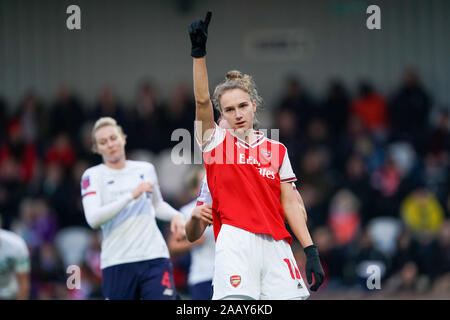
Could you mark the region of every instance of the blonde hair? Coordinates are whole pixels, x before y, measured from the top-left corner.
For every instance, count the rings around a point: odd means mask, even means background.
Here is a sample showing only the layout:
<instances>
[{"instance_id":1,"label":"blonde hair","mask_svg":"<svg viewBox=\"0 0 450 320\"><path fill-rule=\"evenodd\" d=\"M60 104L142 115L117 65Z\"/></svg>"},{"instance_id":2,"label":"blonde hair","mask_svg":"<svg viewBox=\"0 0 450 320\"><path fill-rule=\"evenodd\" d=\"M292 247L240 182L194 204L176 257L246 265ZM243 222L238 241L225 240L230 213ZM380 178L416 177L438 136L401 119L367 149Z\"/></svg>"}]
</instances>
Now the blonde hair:
<instances>
[{"instance_id":1,"label":"blonde hair","mask_svg":"<svg viewBox=\"0 0 450 320\"><path fill-rule=\"evenodd\" d=\"M213 96L212 100L215 107L222 115L222 107L220 104L220 100L222 96L226 91L234 89L240 89L249 94L251 100L256 103L257 111L262 107L263 101L257 90L256 85L253 79L250 75L244 74L237 70L233 70L228 72L225 76L225 80L216 86ZM254 122L254 126L258 124L258 121L255 114Z\"/></svg>"},{"instance_id":2,"label":"blonde hair","mask_svg":"<svg viewBox=\"0 0 450 320\"><path fill-rule=\"evenodd\" d=\"M126 137L121 126L117 124L116 120L110 117L102 117L96 121L92 129L91 135L92 143L92 152L96 153L98 152L96 139L95 138L95 134L97 131L99 129L106 126L113 126L117 128L121 136Z\"/></svg>"}]
</instances>

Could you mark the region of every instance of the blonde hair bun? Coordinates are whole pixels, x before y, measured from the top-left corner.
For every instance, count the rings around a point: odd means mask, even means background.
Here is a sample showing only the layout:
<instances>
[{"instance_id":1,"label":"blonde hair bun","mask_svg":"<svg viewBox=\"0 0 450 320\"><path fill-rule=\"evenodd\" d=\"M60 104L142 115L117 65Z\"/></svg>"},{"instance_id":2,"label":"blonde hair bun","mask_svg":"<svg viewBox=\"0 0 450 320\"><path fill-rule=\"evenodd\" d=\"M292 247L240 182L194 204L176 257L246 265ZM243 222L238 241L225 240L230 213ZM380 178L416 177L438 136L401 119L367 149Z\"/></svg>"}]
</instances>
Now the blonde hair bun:
<instances>
[{"instance_id":1,"label":"blonde hair bun","mask_svg":"<svg viewBox=\"0 0 450 320\"><path fill-rule=\"evenodd\" d=\"M225 76L225 80L230 81L239 79L243 79L244 77L244 76L240 71L236 70L231 70L233 71L229 71Z\"/></svg>"}]
</instances>

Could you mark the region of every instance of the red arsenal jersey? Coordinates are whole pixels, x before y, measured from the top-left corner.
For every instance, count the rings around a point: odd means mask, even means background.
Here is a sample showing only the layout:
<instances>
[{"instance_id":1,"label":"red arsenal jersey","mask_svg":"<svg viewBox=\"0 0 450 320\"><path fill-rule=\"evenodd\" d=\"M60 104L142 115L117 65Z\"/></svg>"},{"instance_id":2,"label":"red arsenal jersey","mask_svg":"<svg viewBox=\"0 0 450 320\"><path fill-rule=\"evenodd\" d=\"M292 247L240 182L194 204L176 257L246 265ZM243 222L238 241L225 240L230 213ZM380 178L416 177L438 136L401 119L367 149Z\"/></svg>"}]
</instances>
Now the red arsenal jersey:
<instances>
[{"instance_id":1,"label":"red arsenal jersey","mask_svg":"<svg viewBox=\"0 0 450 320\"><path fill-rule=\"evenodd\" d=\"M216 125L213 135L202 147L203 157L205 164L208 184L213 201L212 205L214 234L216 239L223 224L228 224L254 233L269 234L276 240L285 239L291 244L292 238L285 226L285 214L280 201L281 192L280 183L290 183L297 180L291 166L286 148L282 143L266 138L261 132L256 132L256 139L250 144L236 137L228 130L223 129Z\"/></svg>"}]
</instances>

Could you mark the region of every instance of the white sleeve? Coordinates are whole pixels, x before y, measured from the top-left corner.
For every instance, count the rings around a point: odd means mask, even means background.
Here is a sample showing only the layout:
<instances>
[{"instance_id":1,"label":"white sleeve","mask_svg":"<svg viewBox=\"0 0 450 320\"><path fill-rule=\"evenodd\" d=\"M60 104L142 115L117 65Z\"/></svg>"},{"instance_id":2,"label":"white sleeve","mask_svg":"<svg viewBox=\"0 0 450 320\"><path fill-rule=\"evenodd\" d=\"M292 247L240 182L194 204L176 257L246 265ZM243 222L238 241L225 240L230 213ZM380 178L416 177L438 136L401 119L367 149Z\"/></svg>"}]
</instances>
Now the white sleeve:
<instances>
[{"instance_id":1,"label":"white sleeve","mask_svg":"<svg viewBox=\"0 0 450 320\"><path fill-rule=\"evenodd\" d=\"M208 152L212 150L220 144L225 138L226 134L226 130L220 127L215 123L214 131L207 141L206 141L202 144L197 134L197 130L194 131L196 132L195 137L196 141L203 153L204 152ZM195 126L197 126L199 121L195 121Z\"/></svg>"},{"instance_id":2,"label":"white sleeve","mask_svg":"<svg viewBox=\"0 0 450 320\"><path fill-rule=\"evenodd\" d=\"M99 226L116 216L133 198L131 191L118 199L106 205L102 205L101 200L101 191L99 187L96 175L91 172L86 171L82 177L81 187L82 201L86 220L90 227L94 229L98 228Z\"/></svg>"},{"instance_id":3,"label":"white sleeve","mask_svg":"<svg viewBox=\"0 0 450 320\"><path fill-rule=\"evenodd\" d=\"M14 268L16 273L28 273L30 270L30 263L29 252L26 244L24 240L18 236L18 244L17 249L15 252L16 256Z\"/></svg>"},{"instance_id":4,"label":"white sleeve","mask_svg":"<svg viewBox=\"0 0 450 320\"><path fill-rule=\"evenodd\" d=\"M153 193L152 202L155 209L155 216L159 219L165 221L171 221L173 217L178 214L182 214L171 206L166 202L164 200L161 193L156 172L154 168L152 167L153 174L156 182L152 186L152 195Z\"/></svg>"},{"instance_id":5,"label":"white sleeve","mask_svg":"<svg viewBox=\"0 0 450 320\"><path fill-rule=\"evenodd\" d=\"M289 158L287 149L285 149L285 152L282 164L279 170L280 180L281 183L289 183L297 181L297 179L293 171Z\"/></svg>"},{"instance_id":6,"label":"white sleeve","mask_svg":"<svg viewBox=\"0 0 450 320\"><path fill-rule=\"evenodd\" d=\"M210 204L212 203L212 199L207 182L206 176L205 176L202 181L201 187L199 193L197 197L197 205Z\"/></svg>"}]
</instances>

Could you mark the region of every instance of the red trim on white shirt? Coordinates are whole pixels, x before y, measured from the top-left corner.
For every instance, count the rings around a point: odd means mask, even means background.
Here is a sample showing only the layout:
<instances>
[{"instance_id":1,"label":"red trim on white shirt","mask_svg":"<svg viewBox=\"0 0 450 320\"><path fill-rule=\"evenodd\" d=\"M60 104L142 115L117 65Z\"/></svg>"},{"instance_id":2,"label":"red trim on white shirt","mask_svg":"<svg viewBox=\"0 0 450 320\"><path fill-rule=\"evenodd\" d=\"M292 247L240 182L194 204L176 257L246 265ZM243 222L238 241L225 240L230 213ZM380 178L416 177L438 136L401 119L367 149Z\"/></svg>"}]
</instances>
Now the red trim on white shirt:
<instances>
[{"instance_id":1,"label":"red trim on white shirt","mask_svg":"<svg viewBox=\"0 0 450 320\"><path fill-rule=\"evenodd\" d=\"M92 192L88 192L82 196L84 198L86 196L96 194L96 191L90 191Z\"/></svg>"}]
</instances>

